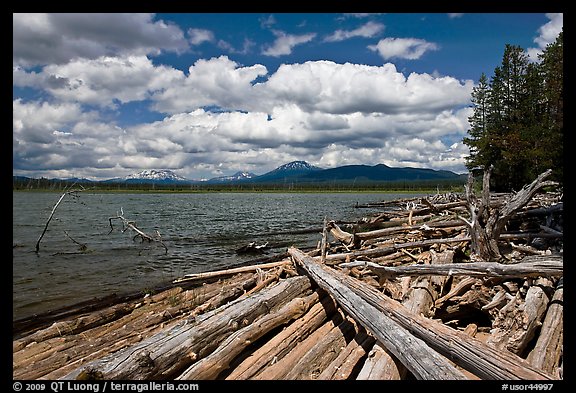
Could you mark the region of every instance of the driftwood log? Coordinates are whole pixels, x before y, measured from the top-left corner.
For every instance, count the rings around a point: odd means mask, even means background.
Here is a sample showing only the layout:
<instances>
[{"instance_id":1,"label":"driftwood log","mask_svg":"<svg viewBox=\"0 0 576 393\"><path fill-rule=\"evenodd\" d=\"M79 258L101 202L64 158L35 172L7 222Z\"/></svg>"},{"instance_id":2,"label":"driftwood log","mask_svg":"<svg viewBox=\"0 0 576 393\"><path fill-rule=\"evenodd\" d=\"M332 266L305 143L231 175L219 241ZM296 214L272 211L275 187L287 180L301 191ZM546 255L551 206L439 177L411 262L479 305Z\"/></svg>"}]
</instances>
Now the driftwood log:
<instances>
[{"instance_id":1,"label":"driftwood log","mask_svg":"<svg viewBox=\"0 0 576 393\"><path fill-rule=\"evenodd\" d=\"M297 318L304 314L318 299L318 295L315 293L304 298L300 297L291 300L275 312L265 315L251 324L235 332L222 342L216 350L206 357L195 363L176 379L188 380L211 379L215 379L224 370L228 368L233 359L241 353L245 348L268 332Z\"/></svg>"},{"instance_id":2,"label":"driftwood log","mask_svg":"<svg viewBox=\"0 0 576 393\"><path fill-rule=\"evenodd\" d=\"M374 307L377 311L395 321L415 337L424 340L429 346L480 378L489 379L553 379L553 377L532 366L525 360L507 351L498 350L465 334L436 321L412 313L400 304L360 281L333 270L328 271L311 258L295 248L290 248L289 253L308 270L317 274L310 273L314 280L323 280L327 277L326 283L321 286L338 300L343 296L339 293L341 285L348 289L345 293L355 299L357 304L368 304ZM416 367L412 364L413 360L404 356L410 348L403 348L404 353L393 351L394 355L417 377L414 371ZM420 357L427 357L427 352L421 352ZM388 347L387 342L380 341Z\"/></svg>"},{"instance_id":3,"label":"driftwood log","mask_svg":"<svg viewBox=\"0 0 576 393\"><path fill-rule=\"evenodd\" d=\"M67 375L62 379L168 379L173 378L182 372L194 362L210 353L232 333L310 289L310 279L302 276L284 280L269 288L246 298L240 298L210 312L201 315L194 320L187 320L168 330L159 333L130 348L87 364Z\"/></svg>"},{"instance_id":4,"label":"driftwood log","mask_svg":"<svg viewBox=\"0 0 576 393\"><path fill-rule=\"evenodd\" d=\"M560 359L562 354L563 344L563 280L561 279L558 284L550 303L535 346L529 354L527 359L532 365L558 377L557 371L560 366Z\"/></svg>"},{"instance_id":5,"label":"driftwood log","mask_svg":"<svg viewBox=\"0 0 576 393\"><path fill-rule=\"evenodd\" d=\"M309 311L272 338L266 343L251 354L233 369L226 379L252 379L268 367L276 363L294 349L298 345L305 340L329 320L334 315L337 307L332 298L322 293L318 303L311 307ZM266 373L265 377L271 375Z\"/></svg>"},{"instance_id":6,"label":"driftwood log","mask_svg":"<svg viewBox=\"0 0 576 393\"><path fill-rule=\"evenodd\" d=\"M501 209L490 207L490 169L486 169L483 174L482 194L480 199L475 196L473 190L473 176L471 171L468 176L468 181L465 188L466 192L466 196L469 206L470 220L460 217L470 227L471 247L472 254L483 260L500 261L503 259L498 244L498 240L507 223L518 210L525 206L528 201L533 197L535 193L545 186L556 185L557 183L543 180L551 175L552 170L548 170L539 175L531 184L527 185L517 193L511 196Z\"/></svg>"},{"instance_id":7,"label":"driftwood log","mask_svg":"<svg viewBox=\"0 0 576 393\"><path fill-rule=\"evenodd\" d=\"M365 266L382 277L391 277L401 275L434 275L484 277L499 277L503 278L518 277L537 277L542 276L559 277L563 276L563 258L559 256L527 256L520 263L512 264L504 264L496 262L480 262L425 265L411 265L395 267L382 266L371 262L364 262L360 261L340 264L341 267L354 267Z\"/></svg>"},{"instance_id":8,"label":"driftwood log","mask_svg":"<svg viewBox=\"0 0 576 393\"><path fill-rule=\"evenodd\" d=\"M289 252L295 259L320 286L334 297L338 303L360 323L402 362L412 373L416 378L433 380L438 379L466 379L465 375L454 367L443 357L433 350L420 339L413 336L396 322L367 302L355 292L352 291L337 278L334 273L325 269L311 258L295 248L290 248Z\"/></svg>"},{"instance_id":9,"label":"driftwood log","mask_svg":"<svg viewBox=\"0 0 576 393\"><path fill-rule=\"evenodd\" d=\"M332 315L331 319L324 323L311 334L299 343L284 356L276 359L265 369L253 378L257 380L270 380L285 379L290 370L298 365L303 357L313 348L327 336L332 332L333 337L341 324L345 328L350 328L350 322L346 321L345 317L341 312L337 311Z\"/></svg>"}]
</instances>

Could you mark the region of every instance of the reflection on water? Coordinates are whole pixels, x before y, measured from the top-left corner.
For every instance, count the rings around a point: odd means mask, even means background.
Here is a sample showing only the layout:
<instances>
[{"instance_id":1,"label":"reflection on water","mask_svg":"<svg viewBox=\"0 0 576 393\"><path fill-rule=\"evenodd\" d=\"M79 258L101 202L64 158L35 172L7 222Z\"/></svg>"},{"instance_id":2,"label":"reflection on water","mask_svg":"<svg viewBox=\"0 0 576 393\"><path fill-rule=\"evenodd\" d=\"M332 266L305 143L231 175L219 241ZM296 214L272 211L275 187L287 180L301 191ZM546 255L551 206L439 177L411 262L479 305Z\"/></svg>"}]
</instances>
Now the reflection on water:
<instances>
[{"instance_id":1,"label":"reflection on water","mask_svg":"<svg viewBox=\"0 0 576 393\"><path fill-rule=\"evenodd\" d=\"M38 255L33 250L60 193L13 192L13 318L16 319L80 301L110 294L144 290L187 274L233 267L254 258L254 255L237 255L235 249L254 241L271 245L270 255L285 251L289 245L304 247L315 245L320 238L321 233L301 234L276 234L278 233L321 226L325 215L332 220L353 221L368 211L354 209L355 204L407 197L402 194L336 193L286 193L126 194L92 194L82 191L77 198L66 197L58 207L46 233L42 239ZM131 231L122 232L121 220L112 220L115 229L111 232L109 218L117 216L120 211L140 229L149 234L160 233L169 253L158 243L141 242ZM85 252L79 252L79 243L88 247Z\"/></svg>"}]
</instances>

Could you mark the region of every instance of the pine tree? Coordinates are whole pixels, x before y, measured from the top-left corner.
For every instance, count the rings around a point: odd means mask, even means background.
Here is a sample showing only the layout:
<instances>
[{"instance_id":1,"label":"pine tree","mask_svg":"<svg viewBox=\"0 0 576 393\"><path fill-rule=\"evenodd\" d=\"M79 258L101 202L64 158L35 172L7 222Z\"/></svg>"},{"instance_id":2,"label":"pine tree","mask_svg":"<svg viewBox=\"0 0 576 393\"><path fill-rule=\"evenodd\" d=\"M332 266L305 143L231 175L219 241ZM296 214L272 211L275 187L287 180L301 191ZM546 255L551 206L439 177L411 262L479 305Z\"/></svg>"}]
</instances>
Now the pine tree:
<instances>
[{"instance_id":1,"label":"pine tree","mask_svg":"<svg viewBox=\"0 0 576 393\"><path fill-rule=\"evenodd\" d=\"M464 137L464 143L470 147L470 154L466 159L466 165L469 169L482 168L488 168L493 160L490 154L490 150L488 134L488 122L489 100L490 90L486 76L483 72L477 86L473 88L471 101L472 103L473 113L468 119L470 126L468 133L469 137Z\"/></svg>"},{"instance_id":2,"label":"pine tree","mask_svg":"<svg viewBox=\"0 0 576 393\"><path fill-rule=\"evenodd\" d=\"M553 169L553 179L561 182L563 178L564 155L563 154L563 31L561 31L554 43L549 44L539 56L542 82L542 94L544 109L542 122L544 130L543 129L541 152L544 166L547 166Z\"/></svg>"},{"instance_id":3,"label":"pine tree","mask_svg":"<svg viewBox=\"0 0 576 393\"><path fill-rule=\"evenodd\" d=\"M506 45L501 65L495 68L489 84L484 72L472 93L473 114L469 117L470 129L463 141L470 149L470 156L465 160L468 170L492 168L491 188L496 191L505 191L518 190L547 169L553 169L554 180L562 182L563 166L563 36L561 32L556 41L548 46L540 56L541 63L530 63L526 53L520 46Z\"/></svg>"}]
</instances>

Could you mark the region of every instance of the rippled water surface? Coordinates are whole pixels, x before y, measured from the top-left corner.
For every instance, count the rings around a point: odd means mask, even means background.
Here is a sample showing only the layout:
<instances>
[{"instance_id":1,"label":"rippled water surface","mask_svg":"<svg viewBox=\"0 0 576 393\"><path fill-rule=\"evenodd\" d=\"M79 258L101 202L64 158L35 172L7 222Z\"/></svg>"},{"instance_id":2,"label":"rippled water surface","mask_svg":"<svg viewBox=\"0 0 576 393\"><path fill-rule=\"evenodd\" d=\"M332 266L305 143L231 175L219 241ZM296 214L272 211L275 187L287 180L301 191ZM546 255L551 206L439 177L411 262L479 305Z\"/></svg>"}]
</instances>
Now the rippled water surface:
<instances>
[{"instance_id":1,"label":"rippled water surface","mask_svg":"<svg viewBox=\"0 0 576 393\"><path fill-rule=\"evenodd\" d=\"M13 320L80 301L111 294L144 290L187 274L233 267L254 259L255 255L238 255L235 249L254 241L271 245L268 255L283 252L289 246L305 247L315 245L321 238L321 233L289 234L285 232L321 226L325 216L332 220L353 221L370 212L364 209L354 209L355 204L414 196L414 194L344 193L180 193L167 194L78 193L76 198L67 195L58 207L40 244L39 252L35 253L35 245L54 206L60 197L60 193L14 192L13 193ZM158 231L168 249L167 254L161 244L133 241L134 231L123 232L120 220L113 220L114 229L111 233L109 218L117 215L121 208L125 218L135 222L136 226L146 233L153 234ZM83 244L88 248L80 253L78 243Z\"/></svg>"}]
</instances>

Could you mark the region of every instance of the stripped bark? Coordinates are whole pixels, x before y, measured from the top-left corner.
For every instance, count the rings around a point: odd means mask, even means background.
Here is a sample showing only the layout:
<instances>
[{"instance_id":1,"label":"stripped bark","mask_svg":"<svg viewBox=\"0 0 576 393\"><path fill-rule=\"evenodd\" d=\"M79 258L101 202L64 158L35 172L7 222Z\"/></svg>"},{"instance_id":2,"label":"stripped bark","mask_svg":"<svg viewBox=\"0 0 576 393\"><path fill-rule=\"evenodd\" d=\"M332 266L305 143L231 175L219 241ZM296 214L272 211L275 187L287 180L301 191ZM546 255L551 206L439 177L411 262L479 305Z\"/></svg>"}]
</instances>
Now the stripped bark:
<instances>
[{"instance_id":1,"label":"stripped bark","mask_svg":"<svg viewBox=\"0 0 576 393\"><path fill-rule=\"evenodd\" d=\"M296 277L281 281L275 285L249 297L237 299L217 309L199 316L192 321L187 320L168 330L159 333L142 341L138 344L87 364L67 375L62 379L170 379L182 372L196 360L209 354L224 340L235 331L297 296L310 289L310 280L306 277Z\"/></svg>"},{"instance_id":2,"label":"stripped bark","mask_svg":"<svg viewBox=\"0 0 576 393\"><path fill-rule=\"evenodd\" d=\"M510 198L501 209L497 208L491 208L490 203L490 170L486 169L483 174L483 182L481 198L479 199L473 194L473 176L471 171L468 176L468 181L466 185L466 198L469 204L470 220L460 217L469 226L471 241L471 250L474 256L484 260L500 261L503 259L497 242L505 226L514 214L530 201L534 194L543 187L557 184L558 183L543 180L552 174L552 170L548 170L539 175L531 184L527 185L521 190Z\"/></svg>"},{"instance_id":3,"label":"stripped bark","mask_svg":"<svg viewBox=\"0 0 576 393\"><path fill-rule=\"evenodd\" d=\"M421 340L413 336L405 329L386 315L381 313L372 305L368 303L361 297L340 281L341 277L336 278L336 272L329 271L318 264L310 257L295 248L290 248L289 252L317 283L321 287L332 295L339 304L361 324L367 330L399 359L414 375L418 379L466 379L464 375L436 352L432 350Z\"/></svg>"},{"instance_id":4,"label":"stripped bark","mask_svg":"<svg viewBox=\"0 0 576 393\"><path fill-rule=\"evenodd\" d=\"M215 379L223 370L227 369L234 358L238 355L249 345L257 340L268 332L297 318L304 314L317 299L317 295L310 295L305 298L298 297L293 299L280 308L278 311L265 315L252 323L234 333L221 343L217 349L209 355L190 366L185 372L176 378L183 380L198 380Z\"/></svg>"},{"instance_id":5,"label":"stripped bark","mask_svg":"<svg viewBox=\"0 0 576 393\"><path fill-rule=\"evenodd\" d=\"M403 275L419 276L417 275L437 275L458 276L511 278L518 277L559 277L563 275L563 256L527 256L520 263L514 264L503 264L496 262L487 262L455 263L444 265L411 265L395 267L383 266L374 263L362 261L339 264L342 267L353 267L364 266L369 268L375 273L385 278Z\"/></svg>"},{"instance_id":6,"label":"stripped bark","mask_svg":"<svg viewBox=\"0 0 576 393\"><path fill-rule=\"evenodd\" d=\"M185 275L181 278L178 278L172 282L177 283L188 281L202 281L215 278L228 276L236 274L245 272L254 271L258 269L266 269L281 266L293 263L288 259L284 259L280 261L256 265L244 266L236 268L227 269L215 271L198 273L194 273Z\"/></svg>"},{"instance_id":7,"label":"stripped bark","mask_svg":"<svg viewBox=\"0 0 576 393\"><path fill-rule=\"evenodd\" d=\"M260 380L271 380L286 379L286 376L291 369L296 366L312 347L340 325L345 319L341 312L336 312L329 321L325 323L297 345L288 353L284 356L271 364L256 375L255 375L253 379Z\"/></svg>"},{"instance_id":8,"label":"stripped bark","mask_svg":"<svg viewBox=\"0 0 576 393\"><path fill-rule=\"evenodd\" d=\"M225 379L235 379L246 380L252 378L267 367L276 363L325 323L333 315L336 310L336 305L330 296L323 295L321 299L304 315L300 318L292 323L237 365Z\"/></svg>"},{"instance_id":9,"label":"stripped bark","mask_svg":"<svg viewBox=\"0 0 576 393\"><path fill-rule=\"evenodd\" d=\"M360 281L333 270L329 273L359 297L358 302L365 302L374 307L383 315L391 318L406 329L416 337L425 341L429 346L453 361L461 367L484 379L553 379L553 377L535 368L518 356L507 351L501 351L494 348L457 330L436 321L411 313L400 304ZM311 265L315 262L297 250L292 248L288 252L298 255L297 260L303 259L307 261L307 265Z\"/></svg>"},{"instance_id":10,"label":"stripped bark","mask_svg":"<svg viewBox=\"0 0 576 393\"><path fill-rule=\"evenodd\" d=\"M527 358L530 363L546 372L553 374L560 365L561 361L563 342L563 280L561 279L557 286L552 299L550 303L535 346L530 353Z\"/></svg>"},{"instance_id":11,"label":"stripped bark","mask_svg":"<svg viewBox=\"0 0 576 393\"><path fill-rule=\"evenodd\" d=\"M317 377L318 380L345 380L350 378L361 360L366 357L370 350L373 346L375 341L373 337L368 334L365 330L361 330L354 338L326 368Z\"/></svg>"},{"instance_id":12,"label":"stripped bark","mask_svg":"<svg viewBox=\"0 0 576 393\"><path fill-rule=\"evenodd\" d=\"M383 345L376 343L371 350L368 355L361 370L356 378L358 380L401 380L406 376L407 372L406 367L397 367L397 361L395 358Z\"/></svg>"}]
</instances>

